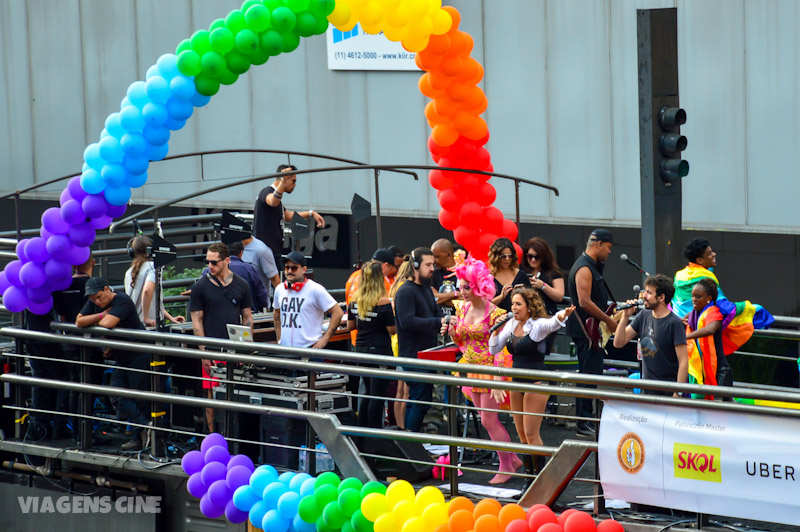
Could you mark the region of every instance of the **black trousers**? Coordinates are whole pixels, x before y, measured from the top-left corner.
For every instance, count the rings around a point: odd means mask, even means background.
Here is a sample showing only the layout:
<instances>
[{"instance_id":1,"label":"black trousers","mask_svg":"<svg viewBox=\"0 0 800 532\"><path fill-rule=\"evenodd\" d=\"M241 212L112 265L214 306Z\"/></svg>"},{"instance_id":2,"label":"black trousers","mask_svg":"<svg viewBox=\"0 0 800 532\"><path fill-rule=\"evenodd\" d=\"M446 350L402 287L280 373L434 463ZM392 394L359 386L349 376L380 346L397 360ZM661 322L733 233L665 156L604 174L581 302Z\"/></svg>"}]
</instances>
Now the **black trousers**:
<instances>
[{"instance_id":1,"label":"black trousers","mask_svg":"<svg viewBox=\"0 0 800 532\"><path fill-rule=\"evenodd\" d=\"M393 397L390 393L390 380L373 377L367 377L365 376L360 378L364 382L366 393L373 398L362 398L359 403L358 408L358 425L363 427L378 428L382 428L383 426L386 398ZM387 355L391 354L391 348L388 349L371 346L366 346L356 345L356 352L368 354L383 355ZM359 364L365 367L377 368L378 366L367 364Z\"/></svg>"},{"instance_id":2,"label":"black trousers","mask_svg":"<svg viewBox=\"0 0 800 532\"><path fill-rule=\"evenodd\" d=\"M589 341L583 336L580 337L573 337L578 358L579 372L585 374L602 375L603 371L603 365L604 349L592 349ZM581 417L592 417L593 413L593 400L586 398L576 398L576 414ZM596 388L596 385L578 384L578 387L585 388Z\"/></svg>"},{"instance_id":3,"label":"black trousers","mask_svg":"<svg viewBox=\"0 0 800 532\"><path fill-rule=\"evenodd\" d=\"M53 380L69 380L69 366L63 361L40 360L32 357L29 361L34 377ZM48 410L52 412L67 412L66 404L59 407L58 397L59 391L54 388L37 386L32 389L32 405L34 409ZM28 342L27 347L28 353L34 357L63 358L63 353L60 345L51 343ZM48 429L51 423L55 426L65 427L67 422L67 416L36 412L30 415L34 422L42 425Z\"/></svg>"}]
</instances>

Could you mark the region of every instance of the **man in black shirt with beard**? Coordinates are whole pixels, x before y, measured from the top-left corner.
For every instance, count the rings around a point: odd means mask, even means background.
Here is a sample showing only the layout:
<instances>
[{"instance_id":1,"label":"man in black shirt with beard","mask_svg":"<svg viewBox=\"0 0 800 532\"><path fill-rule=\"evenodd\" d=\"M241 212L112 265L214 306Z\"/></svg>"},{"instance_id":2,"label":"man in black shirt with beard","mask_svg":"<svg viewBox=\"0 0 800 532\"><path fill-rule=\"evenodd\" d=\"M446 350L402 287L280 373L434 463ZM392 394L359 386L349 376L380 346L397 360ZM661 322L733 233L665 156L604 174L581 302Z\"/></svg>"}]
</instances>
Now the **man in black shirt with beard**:
<instances>
[{"instance_id":1,"label":"man in black shirt with beard","mask_svg":"<svg viewBox=\"0 0 800 532\"><path fill-rule=\"evenodd\" d=\"M399 356L409 358L417 358L417 352L434 347L437 343L438 333L443 322L442 311L436 303L431 286L434 269L434 259L432 251L426 248L416 248L411 254L412 267L414 278L401 286L395 296L395 307ZM412 431L420 431L429 405L409 402L406 412L405 427ZM430 402L432 398L432 384L407 380L409 388L409 400L420 401ZM426 371L414 367L412 371L421 372Z\"/></svg>"}]
</instances>

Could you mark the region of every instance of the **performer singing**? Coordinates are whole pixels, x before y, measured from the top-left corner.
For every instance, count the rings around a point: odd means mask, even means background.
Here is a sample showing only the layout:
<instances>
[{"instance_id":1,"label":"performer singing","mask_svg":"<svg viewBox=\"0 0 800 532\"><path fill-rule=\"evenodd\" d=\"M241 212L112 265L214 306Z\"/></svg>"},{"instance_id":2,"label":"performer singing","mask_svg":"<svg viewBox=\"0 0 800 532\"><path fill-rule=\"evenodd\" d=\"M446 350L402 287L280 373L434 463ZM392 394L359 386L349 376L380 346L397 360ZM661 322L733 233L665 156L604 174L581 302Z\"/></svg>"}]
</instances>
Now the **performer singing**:
<instances>
[{"instance_id":1,"label":"performer singing","mask_svg":"<svg viewBox=\"0 0 800 532\"><path fill-rule=\"evenodd\" d=\"M489 340L489 351L494 355L505 349L513 356L513 369L546 370L544 360L546 352L548 336L566 325L566 321L575 309L573 305L549 318L539 293L531 289L517 288L512 292L511 301L512 318L494 335ZM510 391L511 409L515 412L523 412L529 415L513 414L514 422L521 442L530 445L542 445L540 429L549 395L539 393ZM539 455L525 455L523 459L527 473L532 475L541 471L545 461L544 457ZM492 395L499 403L505 399L505 392L501 390L493 390ZM525 491L533 479L528 477L522 491ZM514 377L513 381L531 382L530 380ZM533 384L540 384L541 380L535 380Z\"/></svg>"},{"instance_id":2,"label":"performer singing","mask_svg":"<svg viewBox=\"0 0 800 532\"><path fill-rule=\"evenodd\" d=\"M456 264L455 271L458 278L463 299L453 301L456 312L455 324L443 324L442 333L448 332L463 353L460 362L470 364L508 366L510 361L504 352L493 355L489 350L490 328L507 313L490 302L495 293L493 277L483 262L470 258L463 260L463 252L456 254ZM488 388L462 387L463 391L480 410L481 423L494 441L509 442L510 436L499 420L497 410L500 406ZM498 452L500 462L499 471L488 483L493 484L503 484L512 478L508 473L513 473L522 465L522 461L513 452ZM492 380L491 375L467 373L468 378Z\"/></svg>"}]
</instances>

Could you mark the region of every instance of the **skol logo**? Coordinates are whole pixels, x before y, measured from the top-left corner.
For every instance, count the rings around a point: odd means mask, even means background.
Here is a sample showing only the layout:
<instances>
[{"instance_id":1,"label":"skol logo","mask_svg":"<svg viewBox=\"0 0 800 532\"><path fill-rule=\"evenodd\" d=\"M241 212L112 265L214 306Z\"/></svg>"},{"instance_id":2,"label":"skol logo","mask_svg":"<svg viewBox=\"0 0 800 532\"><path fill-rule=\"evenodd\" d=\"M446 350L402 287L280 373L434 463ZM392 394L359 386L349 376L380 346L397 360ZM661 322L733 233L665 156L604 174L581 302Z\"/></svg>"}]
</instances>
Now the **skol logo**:
<instances>
[{"instance_id":1,"label":"skol logo","mask_svg":"<svg viewBox=\"0 0 800 532\"><path fill-rule=\"evenodd\" d=\"M618 445L617 453L619 462L622 468L627 472L631 474L635 474L639 472L644 465L645 457L645 450L643 442L636 433L631 432L625 434L621 439Z\"/></svg>"},{"instance_id":2,"label":"skol logo","mask_svg":"<svg viewBox=\"0 0 800 532\"><path fill-rule=\"evenodd\" d=\"M675 442L673 450L674 472L676 478L682 478L713 482L721 483L721 448L686 444Z\"/></svg>"}]
</instances>

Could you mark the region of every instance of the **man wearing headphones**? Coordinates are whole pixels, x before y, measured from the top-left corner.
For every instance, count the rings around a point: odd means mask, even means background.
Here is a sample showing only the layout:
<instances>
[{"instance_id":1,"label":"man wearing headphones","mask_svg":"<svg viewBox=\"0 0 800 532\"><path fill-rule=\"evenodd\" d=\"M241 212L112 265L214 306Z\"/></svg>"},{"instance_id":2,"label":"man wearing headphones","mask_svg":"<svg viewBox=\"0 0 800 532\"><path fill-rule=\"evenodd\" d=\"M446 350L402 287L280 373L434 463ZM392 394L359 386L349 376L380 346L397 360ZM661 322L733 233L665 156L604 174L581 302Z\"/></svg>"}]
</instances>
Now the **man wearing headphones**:
<instances>
[{"instance_id":1,"label":"man wearing headphones","mask_svg":"<svg viewBox=\"0 0 800 532\"><path fill-rule=\"evenodd\" d=\"M310 279L306 279L307 264L305 256L296 250L287 255L284 268L286 281L276 287L273 300L273 317L277 340L280 345L298 347L324 348L339 326L344 313L335 300L324 287ZM327 330L323 331L323 321L326 311L331 317Z\"/></svg>"},{"instance_id":2,"label":"man wearing headphones","mask_svg":"<svg viewBox=\"0 0 800 532\"><path fill-rule=\"evenodd\" d=\"M438 338L438 333L444 320L441 310L434 297L431 285L434 271L434 256L429 248L416 248L411 254L413 282L405 282L397 291L394 302L395 307L399 357L416 358L418 352L436 346ZM406 409L405 426L408 430L418 432L422 429L423 421L430 405L411 402ZM433 387L430 383L407 381L409 388L409 400L431 402ZM420 372L425 371L414 367L413 371Z\"/></svg>"}]
</instances>

